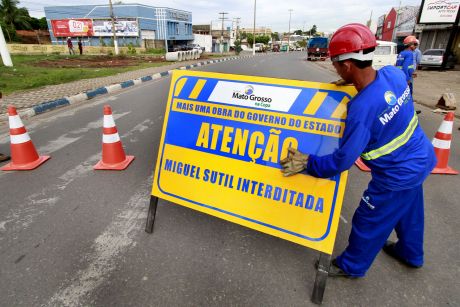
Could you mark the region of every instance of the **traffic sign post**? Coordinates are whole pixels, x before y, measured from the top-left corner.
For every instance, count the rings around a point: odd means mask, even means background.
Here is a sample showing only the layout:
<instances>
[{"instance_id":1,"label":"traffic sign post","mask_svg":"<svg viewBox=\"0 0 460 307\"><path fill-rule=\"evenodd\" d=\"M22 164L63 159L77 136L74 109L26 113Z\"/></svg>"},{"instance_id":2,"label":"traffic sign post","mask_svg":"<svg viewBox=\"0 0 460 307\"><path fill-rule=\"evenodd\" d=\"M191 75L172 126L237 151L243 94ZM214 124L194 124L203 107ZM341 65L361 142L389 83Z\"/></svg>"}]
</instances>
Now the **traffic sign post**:
<instances>
[{"instance_id":1,"label":"traffic sign post","mask_svg":"<svg viewBox=\"0 0 460 307\"><path fill-rule=\"evenodd\" d=\"M345 127L346 105L355 93L354 87L338 87L332 84L270 78L187 71L173 71L170 90L153 182L146 231L152 234L158 198L160 198L317 250L321 252L312 300L316 303L321 303L338 225L347 176L347 172L330 178L322 179L303 174L284 178L280 170L279 161L287 156L287 149L292 146L307 154L326 155L337 149Z\"/></svg>"}]
</instances>

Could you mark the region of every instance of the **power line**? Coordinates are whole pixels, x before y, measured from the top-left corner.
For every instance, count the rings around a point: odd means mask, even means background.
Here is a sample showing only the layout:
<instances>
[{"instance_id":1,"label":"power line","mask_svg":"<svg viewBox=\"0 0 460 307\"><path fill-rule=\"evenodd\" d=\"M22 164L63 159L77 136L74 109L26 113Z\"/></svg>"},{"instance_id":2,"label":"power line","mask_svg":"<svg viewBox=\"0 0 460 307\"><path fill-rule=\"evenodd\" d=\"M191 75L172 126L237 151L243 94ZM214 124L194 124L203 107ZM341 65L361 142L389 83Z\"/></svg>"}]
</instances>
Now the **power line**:
<instances>
[{"instance_id":1,"label":"power line","mask_svg":"<svg viewBox=\"0 0 460 307\"><path fill-rule=\"evenodd\" d=\"M221 45L221 53L223 53L223 45L224 29L224 21L229 19L224 16L228 14L227 12L220 12L221 17L219 18L222 22L221 31L221 43L220 41Z\"/></svg>"}]
</instances>

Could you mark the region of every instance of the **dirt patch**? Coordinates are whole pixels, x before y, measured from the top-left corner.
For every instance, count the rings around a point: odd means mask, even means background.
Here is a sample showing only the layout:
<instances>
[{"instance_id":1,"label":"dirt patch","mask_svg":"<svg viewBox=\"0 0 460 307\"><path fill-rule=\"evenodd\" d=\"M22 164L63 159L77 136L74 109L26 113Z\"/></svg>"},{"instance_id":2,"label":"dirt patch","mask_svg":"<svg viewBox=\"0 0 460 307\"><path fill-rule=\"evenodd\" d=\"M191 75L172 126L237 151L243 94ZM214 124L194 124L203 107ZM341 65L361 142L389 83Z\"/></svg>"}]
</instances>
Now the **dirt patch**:
<instances>
[{"instance_id":1,"label":"dirt patch","mask_svg":"<svg viewBox=\"0 0 460 307\"><path fill-rule=\"evenodd\" d=\"M79 58L75 57L71 57L59 59L46 60L38 61L32 65L40 67L65 68L86 68L109 67L122 67L135 66L144 63L148 63L161 62L165 61L160 57L151 57L147 56L143 57L122 57L100 56L87 57Z\"/></svg>"}]
</instances>

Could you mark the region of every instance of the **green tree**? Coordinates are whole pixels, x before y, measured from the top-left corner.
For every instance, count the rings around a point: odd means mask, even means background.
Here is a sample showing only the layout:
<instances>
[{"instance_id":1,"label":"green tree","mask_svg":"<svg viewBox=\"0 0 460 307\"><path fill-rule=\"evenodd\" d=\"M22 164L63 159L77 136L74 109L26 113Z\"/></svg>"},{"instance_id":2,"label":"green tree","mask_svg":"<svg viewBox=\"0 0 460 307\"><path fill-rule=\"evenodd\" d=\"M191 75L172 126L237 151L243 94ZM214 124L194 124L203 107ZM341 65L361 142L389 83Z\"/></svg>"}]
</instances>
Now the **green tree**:
<instances>
[{"instance_id":1,"label":"green tree","mask_svg":"<svg viewBox=\"0 0 460 307\"><path fill-rule=\"evenodd\" d=\"M46 20L46 17L43 17L39 19L39 29L42 30L48 30L48 24Z\"/></svg>"},{"instance_id":2,"label":"green tree","mask_svg":"<svg viewBox=\"0 0 460 307\"><path fill-rule=\"evenodd\" d=\"M307 44L307 41L306 40L302 40L298 42L299 47L306 48Z\"/></svg>"},{"instance_id":3,"label":"green tree","mask_svg":"<svg viewBox=\"0 0 460 307\"><path fill-rule=\"evenodd\" d=\"M9 42L11 42L13 37L12 33L13 34L17 28L26 29L30 29L30 25L29 23L30 17L28 12L26 8L18 8L19 0L1 0L0 7L0 17L3 21L6 26L6 32Z\"/></svg>"},{"instance_id":4,"label":"green tree","mask_svg":"<svg viewBox=\"0 0 460 307\"><path fill-rule=\"evenodd\" d=\"M14 27L12 27L9 25L5 24L4 20L1 17L0 19L0 26L1 26L4 37L6 37L10 38L10 42L11 40L15 40L17 39L16 35L16 31Z\"/></svg>"},{"instance_id":5,"label":"green tree","mask_svg":"<svg viewBox=\"0 0 460 307\"><path fill-rule=\"evenodd\" d=\"M241 46L241 42L240 40L236 40L234 41L235 51L238 56L239 54L242 50Z\"/></svg>"},{"instance_id":6,"label":"green tree","mask_svg":"<svg viewBox=\"0 0 460 307\"><path fill-rule=\"evenodd\" d=\"M252 48L254 40L254 37L252 33L245 33L246 35L247 42L250 47Z\"/></svg>"},{"instance_id":7,"label":"green tree","mask_svg":"<svg viewBox=\"0 0 460 307\"><path fill-rule=\"evenodd\" d=\"M32 30L48 30L48 25L45 17L39 19L34 17L31 17L29 22Z\"/></svg>"},{"instance_id":8,"label":"green tree","mask_svg":"<svg viewBox=\"0 0 460 307\"><path fill-rule=\"evenodd\" d=\"M256 43L264 43L262 44L267 45L270 40L270 37L267 35L262 35L260 36L256 36Z\"/></svg>"},{"instance_id":9,"label":"green tree","mask_svg":"<svg viewBox=\"0 0 460 307\"><path fill-rule=\"evenodd\" d=\"M302 35L302 33L303 35L302 30L297 30L293 32L295 35Z\"/></svg>"},{"instance_id":10,"label":"green tree","mask_svg":"<svg viewBox=\"0 0 460 307\"><path fill-rule=\"evenodd\" d=\"M310 28L309 33L311 36L315 36L315 35L317 32L317 26L315 25L313 25L311 29Z\"/></svg>"},{"instance_id":11,"label":"green tree","mask_svg":"<svg viewBox=\"0 0 460 307\"><path fill-rule=\"evenodd\" d=\"M274 41L278 41L280 40L279 33L277 32L273 32L275 33L271 33L272 40Z\"/></svg>"}]
</instances>

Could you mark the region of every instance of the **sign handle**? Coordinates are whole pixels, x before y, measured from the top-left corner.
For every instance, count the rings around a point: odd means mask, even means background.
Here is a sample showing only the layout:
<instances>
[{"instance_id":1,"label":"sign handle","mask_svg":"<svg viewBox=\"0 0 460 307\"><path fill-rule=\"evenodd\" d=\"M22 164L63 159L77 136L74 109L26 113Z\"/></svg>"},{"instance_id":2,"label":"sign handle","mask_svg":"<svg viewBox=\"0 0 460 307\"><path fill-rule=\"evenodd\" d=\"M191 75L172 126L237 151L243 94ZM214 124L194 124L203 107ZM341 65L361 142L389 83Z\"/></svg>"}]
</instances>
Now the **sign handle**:
<instances>
[{"instance_id":1,"label":"sign handle","mask_svg":"<svg viewBox=\"0 0 460 307\"><path fill-rule=\"evenodd\" d=\"M329 269L331 261L331 255L323 253L321 253L317 264L317 269L314 286L311 298L312 302L319 305L322 304L324 292L325 290L328 274Z\"/></svg>"},{"instance_id":2,"label":"sign handle","mask_svg":"<svg viewBox=\"0 0 460 307\"><path fill-rule=\"evenodd\" d=\"M145 232L150 233L150 234L153 233L153 230L155 218L157 207L158 202L159 198L154 196L151 196L146 225Z\"/></svg>"}]
</instances>

